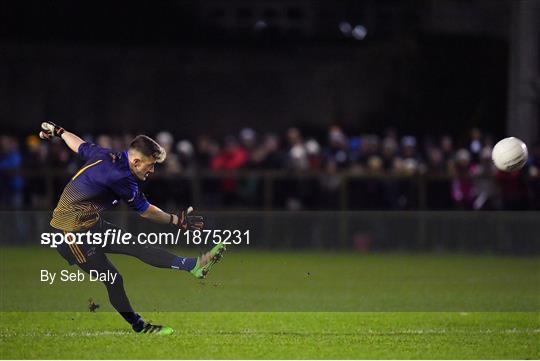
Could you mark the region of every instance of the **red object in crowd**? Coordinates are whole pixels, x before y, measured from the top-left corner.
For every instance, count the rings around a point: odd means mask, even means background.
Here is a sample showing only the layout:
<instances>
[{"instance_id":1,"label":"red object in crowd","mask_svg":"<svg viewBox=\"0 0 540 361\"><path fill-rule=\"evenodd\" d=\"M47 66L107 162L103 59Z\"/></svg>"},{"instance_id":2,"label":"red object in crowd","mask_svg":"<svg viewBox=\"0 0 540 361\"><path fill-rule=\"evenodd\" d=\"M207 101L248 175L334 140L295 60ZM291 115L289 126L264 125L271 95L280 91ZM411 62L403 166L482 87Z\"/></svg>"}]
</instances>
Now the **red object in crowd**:
<instances>
[{"instance_id":1,"label":"red object in crowd","mask_svg":"<svg viewBox=\"0 0 540 361\"><path fill-rule=\"evenodd\" d=\"M211 168L214 170L231 170L238 169L242 167L246 164L248 158L245 150L239 147L237 147L230 149L226 149L221 152L214 157L211 163Z\"/></svg>"},{"instance_id":2,"label":"red object in crowd","mask_svg":"<svg viewBox=\"0 0 540 361\"><path fill-rule=\"evenodd\" d=\"M521 199L526 196L526 192L527 188L523 181L523 170L516 171L512 172L504 172L499 170L496 174L496 179L500 187L504 199L513 200L517 200Z\"/></svg>"},{"instance_id":3,"label":"red object in crowd","mask_svg":"<svg viewBox=\"0 0 540 361\"><path fill-rule=\"evenodd\" d=\"M248 154L243 148L239 147L233 147L231 148L226 148L218 154L212 159L211 166L211 170L234 170L242 168L247 162L248 158ZM222 183L222 191L229 192L234 192L236 189L236 181L233 179L224 179Z\"/></svg>"}]
</instances>

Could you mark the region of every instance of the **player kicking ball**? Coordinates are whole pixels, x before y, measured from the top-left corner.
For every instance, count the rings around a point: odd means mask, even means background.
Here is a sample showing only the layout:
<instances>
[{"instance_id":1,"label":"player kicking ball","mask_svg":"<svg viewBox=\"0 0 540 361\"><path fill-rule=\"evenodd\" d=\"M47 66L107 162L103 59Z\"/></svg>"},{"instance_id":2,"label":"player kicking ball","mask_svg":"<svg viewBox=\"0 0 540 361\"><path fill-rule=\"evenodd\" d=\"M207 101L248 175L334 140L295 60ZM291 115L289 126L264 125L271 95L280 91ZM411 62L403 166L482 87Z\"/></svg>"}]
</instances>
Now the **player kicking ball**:
<instances>
[{"instance_id":1,"label":"player kicking ball","mask_svg":"<svg viewBox=\"0 0 540 361\"><path fill-rule=\"evenodd\" d=\"M163 162L166 156L165 151L159 144L147 136L139 135L131 141L127 150L122 152L115 152L84 141L76 135L51 122L44 122L41 126L40 138L44 139L61 138L71 150L79 155L86 163L71 179L64 189L50 223L52 227L65 233L90 232L104 232L108 229L117 229L118 227L103 220L100 216L101 212L122 200L143 217L158 223L174 225L186 231L201 230L204 224L202 217L193 215L191 206L177 215L166 213L154 205L150 204L139 190L137 181L145 181L149 175L153 173L155 164ZM112 305L132 327L134 331L139 333L168 335L174 332L171 327L154 325L144 321L140 315L133 310L125 291L122 276L108 258L106 254L123 254L133 256L152 266L187 271L197 278L205 278L213 265L221 259L225 246L220 243L198 258L188 258L180 257L163 249L149 245L133 244L125 245L109 244L105 246L64 242L57 249L70 265L76 264L87 273L91 271L115 275L115 281L104 281Z\"/></svg>"}]
</instances>

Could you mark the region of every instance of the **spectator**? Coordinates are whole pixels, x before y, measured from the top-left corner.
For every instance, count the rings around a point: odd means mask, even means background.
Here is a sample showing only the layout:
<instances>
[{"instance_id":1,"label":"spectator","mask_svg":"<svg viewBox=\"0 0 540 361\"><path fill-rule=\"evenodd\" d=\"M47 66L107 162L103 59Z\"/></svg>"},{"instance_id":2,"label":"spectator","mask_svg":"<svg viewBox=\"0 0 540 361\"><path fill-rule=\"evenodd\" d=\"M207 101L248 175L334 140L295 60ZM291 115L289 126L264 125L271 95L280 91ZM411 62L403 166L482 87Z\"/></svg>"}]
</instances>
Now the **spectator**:
<instances>
[{"instance_id":1,"label":"spectator","mask_svg":"<svg viewBox=\"0 0 540 361\"><path fill-rule=\"evenodd\" d=\"M284 165L284 158L279 148L279 140L277 136L273 134L267 134L264 139L263 143L257 149L253 154L253 158L252 159L256 167L264 169L281 169Z\"/></svg>"},{"instance_id":2,"label":"spectator","mask_svg":"<svg viewBox=\"0 0 540 361\"><path fill-rule=\"evenodd\" d=\"M499 186L501 191L502 205L503 209L508 210L523 210L528 208L528 190L525 178L525 167L517 171L509 172L497 171L496 176L496 181Z\"/></svg>"},{"instance_id":3,"label":"spectator","mask_svg":"<svg viewBox=\"0 0 540 361\"><path fill-rule=\"evenodd\" d=\"M531 148L530 146L530 151L528 164L529 174L530 176L536 178L540 177L540 143L535 143Z\"/></svg>"},{"instance_id":4,"label":"spectator","mask_svg":"<svg viewBox=\"0 0 540 361\"><path fill-rule=\"evenodd\" d=\"M472 209L474 198L474 192L473 181L471 177L471 157L469 151L466 149L461 149L457 151L455 158L454 175L451 186L451 190L452 198L456 206L461 209Z\"/></svg>"},{"instance_id":5,"label":"spectator","mask_svg":"<svg viewBox=\"0 0 540 361\"><path fill-rule=\"evenodd\" d=\"M288 153L288 157L287 162L290 169L298 171L303 171L309 169L309 161L307 152L300 131L296 128L290 128L287 132L287 137L290 147Z\"/></svg>"},{"instance_id":6,"label":"spectator","mask_svg":"<svg viewBox=\"0 0 540 361\"><path fill-rule=\"evenodd\" d=\"M237 170L245 166L248 160L247 153L238 143L234 137L228 136L225 140L224 148L212 159L211 168L213 170ZM230 205L237 201L237 195L236 191L237 187L237 181L233 178L224 178L220 186L222 198L225 205Z\"/></svg>"},{"instance_id":7,"label":"spectator","mask_svg":"<svg viewBox=\"0 0 540 361\"><path fill-rule=\"evenodd\" d=\"M476 210L486 209L487 210L500 209L500 203L498 191L494 176L496 170L491 159L492 147L484 147L480 154L480 161L478 165L473 168L474 184L474 192L476 197L473 204L473 208Z\"/></svg>"},{"instance_id":8,"label":"spectator","mask_svg":"<svg viewBox=\"0 0 540 361\"><path fill-rule=\"evenodd\" d=\"M181 168L179 160L178 155L172 152L173 148L174 140L173 135L169 132L163 131L156 134L156 140L165 150L167 155L165 160L162 164L166 172L172 174L179 173Z\"/></svg>"},{"instance_id":9,"label":"spectator","mask_svg":"<svg viewBox=\"0 0 540 361\"><path fill-rule=\"evenodd\" d=\"M115 152L119 152L124 150L127 148L127 144L130 144L128 143L124 143L124 141L123 137L119 136L113 136L111 139L111 149Z\"/></svg>"},{"instance_id":10,"label":"spectator","mask_svg":"<svg viewBox=\"0 0 540 361\"><path fill-rule=\"evenodd\" d=\"M449 191L450 183L444 176L448 174L449 169L444 157L442 150L434 145L432 145L426 148L427 156L426 173L429 177L426 181L426 206L430 209L448 209L454 204Z\"/></svg>"},{"instance_id":11,"label":"spectator","mask_svg":"<svg viewBox=\"0 0 540 361\"><path fill-rule=\"evenodd\" d=\"M177 160L179 163L179 168L182 170L188 170L192 169L195 165L195 155L194 148L192 144L189 140L180 140L176 145L177 156Z\"/></svg>"},{"instance_id":12,"label":"spectator","mask_svg":"<svg viewBox=\"0 0 540 361\"><path fill-rule=\"evenodd\" d=\"M446 174L447 170L447 165L444 160L444 156L442 151L438 148L434 147L431 147L427 149L428 155L427 167L426 169L429 175L442 175Z\"/></svg>"},{"instance_id":13,"label":"spectator","mask_svg":"<svg viewBox=\"0 0 540 361\"><path fill-rule=\"evenodd\" d=\"M245 167L252 168L256 167L255 161L253 158L255 155L256 149L256 132L251 128L244 128L240 131L239 138L241 147L245 150L248 159Z\"/></svg>"},{"instance_id":14,"label":"spectator","mask_svg":"<svg viewBox=\"0 0 540 361\"><path fill-rule=\"evenodd\" d=\"M244 167L247 162L247 154L245 150L241 148L235 138L229 135L225 140L224 146L222 150L212 159L211 169L216 170L235 170Z\"/></svg>"},{"instance_id":15,"label":"spectator","mask_svg":"<svg viewBox=\"0 0 540 361\"><path fill-rule=\"evenodd\" d=\"M379 141L378 137L374 135L363 135L360 140L358 151L354 156L357 166L361 169L365 170L368 166L368 159L372 156L378 154Z\"/></svg>"},{"instance_id":16,"label":"spectator","mask_svg":"<svg viewBox=\"0 0 540 361\"><path fill-rule=\"evenodd\" d=\"M110 136L106 135L99 135L96 139L96 144L103 148L110 149L112 149L112 140Z\"/></svg>"},{"instance_id":17,"label":"spectator","mask_svg":"<svg viewBox=\"0 0 540 361\"><path fill-rule=\"evenodd\" d=\"M412 136L404 136L401 141L401 157L397 158L395 165L395 169L400 173L411 175L416 173L421 170L421 161L416 149L417 143L416 138Z\"/></svg>"},{"instance_id":18,"label":"spectator","mask_svg":"<svg viewBox=\"0 0 540 361\"><path fill-rule=\"evenodd\" d=\"M0 182L2 185L0 188L0 200L9 207L16 209L20 209L23 204L23 196L22 192L23 188L23 179L20 175L12 174L21 169L22 163L22 156L20 152L18 140L14 137L2 135L0 138Z\"/></svg>"},{"instance_id":19,"label":"spectator","mask_svg":"<svg viewBox=\"0 0 540 361\"><path fill-rule=\"evenodd\" d=\"M325 153L325 161L334 163L338 170L342 170L350 165L350 159L347 148L347 139L341 128L337 126L333 126L329 128L328 136L329 146Z\"/></svg>"},{"instance_id":20,"label":"spectator","mask_svg":"<svg viewBox=\"0 0 540 361\"><path fill-rule=\"evenodd\" d=\"M321 154L321 148L318 142L314 139L310 139L306 142L305 146L308 157L309 167L310 170L317 170L321 169L323 160Z\"/></svg>"},{"instance_id":21,"label":"spectator","mask_svg":"<svg viewBox=\"0 0 540 361\"><path fill-rule=\"evenodd\" d=\"M383 170L383 162L381 157L377 155L372 155L368 160L368 171L373 174L380 174Z\"/></svg>"},{"instance_id":22,"label":"spectator","mask_svg":"<svg viewBox=\"0 0 540 361\"><path fill-rule=\"evenodd\" d=\"M528 165L529 183L531 202L531 209L540 210L540 143L536 143L531 147L530 152L529 164Z\"/></svg>"},{"instance_id":23,"label":"spectator","mask_svg":"<svg viewBox=\"0 0 540 361\"><path fill-rule=\"evenodd\" d=\"M443 135L440 141L440 148L443 154L443 156L444 160L447 165L447 167L450 167L454 160L454 151L453 142L452 138L448 135Z\"/></svg>"},{"instance_id":24,"label":"spectator","mask_svg":"<svg viewBox=\"0 0 540 361\"><path fill-rule=\"evenodd\" d=\"M480 160L481 150L482 152L483 146L482 135L481 131L477 128L473 128L470 133L470 135L469 150L471 155L471 159L474 164L477 164Z\"/></svg>"},{"instance_id":25,"label":"spectator","mask_svg":"<svg viewBox=\"0 0 540 361\"><path fill-rule=\"evenodd\" d=\"M396 157L398 147L397 142L393 137L385 137L382 143L382 154L381 159L382 163L382 167L385 171L389 172L393 171L394 165L394 161Z\"/></svg>"},{"instance_id":26,"label":"spectator","mask_svg":"<svg viewBox=\"0 0 540 361\"><path fill-rule=\"evenodd\" d=\"M212 159L217 155L219 151L219 146L211 137L204 135L197 138L197 150L195 156L196 165L202 169L208 169L211 167Z\"/></svg>"},{"instance_id":27,"label":"spectator","mask_svg":"<svg viewBox=\"0 0 540 361\"><path fill-rule=\"evenodd\" d=\"M26 138L26 156L23 164L26 169L29 169L39 174L45 170L48 154L47 143L43 142L35 135L31 135ZM26 179L25 186L25 203L29 203L33 207L44 207L46 198L45 193L46 188L45 181L42 176L36 176L34 175Z\"/></svg>"}]
</instances>

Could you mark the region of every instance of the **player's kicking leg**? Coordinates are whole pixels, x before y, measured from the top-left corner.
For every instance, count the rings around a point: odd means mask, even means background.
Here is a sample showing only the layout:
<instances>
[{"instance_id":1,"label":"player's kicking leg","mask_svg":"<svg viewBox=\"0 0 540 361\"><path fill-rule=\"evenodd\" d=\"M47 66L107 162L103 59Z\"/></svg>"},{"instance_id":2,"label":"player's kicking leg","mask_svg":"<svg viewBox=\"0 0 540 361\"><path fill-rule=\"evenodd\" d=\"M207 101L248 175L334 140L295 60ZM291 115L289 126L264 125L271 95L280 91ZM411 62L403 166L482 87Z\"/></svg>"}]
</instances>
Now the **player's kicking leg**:
<instances>
[{"instance_id":1,"label":"player's kicking leg","mask_svg":"<svg viewBox=\"0 0 540 361\"><path fill-rule=\"evenodd\" d=\"M205 278L215 264L221 260L226 249L225 244L219 243L212 248L211 250L196 258L184 257L178 256L164 249L158 247L147 245L110 245L105 248L106 253L129 255L137 258L143 262L154 267L162 268L166 268L186 271L199 279Z\"/></svg>"},{"instance_id":2,"label":"player's kicking leg","mask_svg":"<svg viewBox=\"0 0 540 361\"><path fill-rule=\"evenodd\" d=\"M150 245L130 244L126 245L122 244L109 244L104 249L104 253L120 254L132 256L137 258L143 262L154 267L181 270L189 272L194 276L199 279L205 278L215 264L220 261L226 248L224 244L218 243L211 250L196 258L184 257L178 256L162 248ZM102 221L102 229L119 229L118 227L106 221Z\"/></svg>"}]
</instances>

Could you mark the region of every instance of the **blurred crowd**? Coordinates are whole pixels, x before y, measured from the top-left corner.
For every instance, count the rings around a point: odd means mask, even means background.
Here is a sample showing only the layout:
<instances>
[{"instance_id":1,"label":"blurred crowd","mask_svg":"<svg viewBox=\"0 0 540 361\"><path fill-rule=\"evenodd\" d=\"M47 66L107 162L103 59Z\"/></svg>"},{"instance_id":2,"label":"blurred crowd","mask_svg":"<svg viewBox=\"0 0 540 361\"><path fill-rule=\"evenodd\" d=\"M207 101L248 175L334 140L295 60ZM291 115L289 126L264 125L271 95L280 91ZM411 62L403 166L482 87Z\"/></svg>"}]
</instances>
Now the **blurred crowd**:
<instances>
[{"instance_id":1,"label":"blurred crowd","mask_svg":"<svg viewBox=\"0 0 540 361\"><path fill-rule=\"evenodd\" d=\"M394 129L389 129L382 134L349 135L340 126L331 126L323 137L309 137L297 128L288 128L284 134L258 134L253 128L244 128L237 134L219 140L203 134L194 140L176 139L174 134L164 130L153 137L167 150L167 159L158 169L153 181L144 190L163 201L174 199L181 203L193 201L193 186L188 177L193 174L208 174L202 171L245 170L280 170L281 177L273 177L272 198L275 206L291 209L317 209L340 208L345 196L348 208L357 209L540 209L540 144L529 144L529 161L521 171L510 173L496 171L491 160L491 152L495 139L474 128L467 137L458 141L449 135L419 139L412 135L401 135ZM0 205L4 208L29 208L50 207L50 190L54 191L56 197L69 177L81 166L80 160L60 141L43 141L33 134L24 138L2 135L0 139ZM264 180L255 176L240 178L225 175L220 178L201 176L200 200L207 207L234 206L258 207L264 204ZM84 139L115 151L124 150L132 135L127 134L118 136L100 135L96 136L84 135ZM48 183L44 174L61 174ZM343 197L344 174L348 176L346 193ZM424 178L423 186L417 181Z\"/></svg>"}]
</instances>

